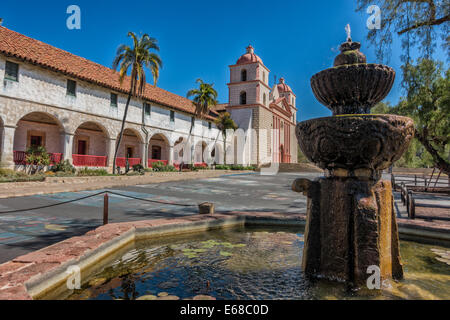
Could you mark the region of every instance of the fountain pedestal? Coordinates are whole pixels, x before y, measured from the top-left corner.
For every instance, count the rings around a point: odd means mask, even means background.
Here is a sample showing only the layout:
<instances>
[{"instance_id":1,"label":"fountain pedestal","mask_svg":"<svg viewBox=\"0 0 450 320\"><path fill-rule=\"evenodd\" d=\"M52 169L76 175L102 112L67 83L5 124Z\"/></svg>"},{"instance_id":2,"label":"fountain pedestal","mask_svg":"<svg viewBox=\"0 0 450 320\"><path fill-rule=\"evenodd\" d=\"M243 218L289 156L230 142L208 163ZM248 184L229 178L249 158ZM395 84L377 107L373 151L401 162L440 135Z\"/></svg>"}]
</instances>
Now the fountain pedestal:
<instances>
[{"instance_id":1,"label":"fountain pedestal","mask_svg":"<svg viewBox=\"0 0 450 320\"><path fill-rule=\"evenodd\" d=\"M372 274L373 266L379 267L381 279L400 279L404 276L400 258L398 233L395 213L393 206L392 186L390 182L381 179L382 171L396 162L407 149L414 134L414 123L410 118L393 115L370 115L370 109L387 95L392 87L395 77L395 72L392 68L382 65L366 63L366 57L359 50L360 44L349 40L341 45L341 53L335 60L334 67L320 72L312 77L311 85L316 98L333 112L333 116L305 121L297 124L296 133L300 148L308 159L324 170L325 176L312 181L300 178L293 183L293 191L302 192L308 197L307 212L307 220L303 258L303 268L306 274L317 277L363 285Z\"/></svg>"},{"instance_id":2,"label":"fountain pedestal","mask_svg":"<svg viewBox=\"0 0 450 320\"><path fill-rule=\"evenodd\" d=\"M306 274L318 275L333 280L351 282L357 284L364 284L368 276L367 271L369 266L379 266L382 279L390 278L401 279L403 275L400 259L397 227L390 182L384 180L374 181L348 177L324 177L311 181L299 179L294 184L294 190L305 194L308 198L308 215L304 239L305 245L303 255L303 268Z\"/></svg>"}]
</instances>

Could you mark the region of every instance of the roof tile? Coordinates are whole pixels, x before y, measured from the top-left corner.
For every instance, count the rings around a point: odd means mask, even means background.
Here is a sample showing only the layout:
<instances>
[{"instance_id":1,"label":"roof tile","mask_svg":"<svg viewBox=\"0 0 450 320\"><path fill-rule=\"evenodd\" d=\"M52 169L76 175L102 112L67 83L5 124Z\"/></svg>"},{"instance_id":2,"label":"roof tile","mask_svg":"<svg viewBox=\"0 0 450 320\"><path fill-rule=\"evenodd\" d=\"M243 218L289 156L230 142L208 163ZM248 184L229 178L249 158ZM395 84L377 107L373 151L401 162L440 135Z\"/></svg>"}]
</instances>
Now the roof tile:
<instances>
[{"instance_id":1,"label":"roof tile","mask_svg":"<svg viewBox=\"0 0 450 320\"><path fill-rule=\"evenodd\" d=\"M112 69L75 55L42 42L11 30L4 27L0 27L0 53L30 63L85 81L120 92L127 94L130 82L130 78L126 77L122 85L119 82L118 72ZM146 83L144 92L141 98L183 111L192 114L196 111L191 100Z\"/></svg>"}]
</instances>

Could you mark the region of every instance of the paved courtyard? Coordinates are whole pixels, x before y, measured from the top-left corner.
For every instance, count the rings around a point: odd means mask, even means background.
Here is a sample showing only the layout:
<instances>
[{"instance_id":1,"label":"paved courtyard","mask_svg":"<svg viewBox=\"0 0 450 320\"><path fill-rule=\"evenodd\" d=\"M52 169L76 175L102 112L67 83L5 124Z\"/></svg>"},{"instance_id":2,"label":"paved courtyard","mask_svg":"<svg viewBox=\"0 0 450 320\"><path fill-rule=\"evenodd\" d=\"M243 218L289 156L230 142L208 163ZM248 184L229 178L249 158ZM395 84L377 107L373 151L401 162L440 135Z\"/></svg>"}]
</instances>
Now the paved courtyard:
<instances>
[{"instance_id":1,"label":"paved courtyard","mask_svg":"<svg viewBox=\"0 0 450 320\"><path fill-rule=\"evenodd\" d=\"M107 189L124 195L144 199L165 202L164 204L146 202L110 194L109 207L109 222L119 222L154 219L198 214L197 204L206 201L215 203L217 211L275 211L289 213L306 213L306 197L290 190L293 180L299 177L312 178L319 174L313 173L281 173L275 176L265 176L256 173L221 176L207 179L171 182ZM44 209L12 213L1 213L8 211L49 205L98 193L106 189L92 191L72 192L4 199L0 199L0 263L11 260L16 257L47 246L73 236L80 235L101 225L103 217L103 195L98 196L72 203ZM192 204L191 207L174 206L166 203Z\"/></svg>"}]
</instances>

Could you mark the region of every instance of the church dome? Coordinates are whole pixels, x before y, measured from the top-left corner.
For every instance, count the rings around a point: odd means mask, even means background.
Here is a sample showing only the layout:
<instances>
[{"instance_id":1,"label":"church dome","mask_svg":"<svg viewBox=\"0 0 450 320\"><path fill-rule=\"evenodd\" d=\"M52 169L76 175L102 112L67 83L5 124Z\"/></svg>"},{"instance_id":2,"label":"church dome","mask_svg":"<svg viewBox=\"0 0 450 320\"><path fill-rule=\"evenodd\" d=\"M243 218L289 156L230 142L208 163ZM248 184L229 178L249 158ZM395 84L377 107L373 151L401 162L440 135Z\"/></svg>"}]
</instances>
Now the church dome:
<instances>
[{"instance_id":1,"label":"church dome","mask_svg":"<svg viewBox=\"0 0 450 320\"><path fill-rule=\"evenodd\" d=\"M242 64L260 62L261 64L263 63L260 57L255 54L254 53L254 48L250 45L246 48L247 50L247 52L239 58L236 64Z\"/></svg>"},{"instance_id":2,"label":"church dome","mask_svg":"<svg viewBox=\"0 0 450 320\"><path fill-rule=\"evenodd\" d=\"M285 85L285 80L284 78L280 78L280 83L276 86L278 86L278 89L280 93L288 92L292 92L292 90L286 83Z\"/></svg>"}]
</instances>

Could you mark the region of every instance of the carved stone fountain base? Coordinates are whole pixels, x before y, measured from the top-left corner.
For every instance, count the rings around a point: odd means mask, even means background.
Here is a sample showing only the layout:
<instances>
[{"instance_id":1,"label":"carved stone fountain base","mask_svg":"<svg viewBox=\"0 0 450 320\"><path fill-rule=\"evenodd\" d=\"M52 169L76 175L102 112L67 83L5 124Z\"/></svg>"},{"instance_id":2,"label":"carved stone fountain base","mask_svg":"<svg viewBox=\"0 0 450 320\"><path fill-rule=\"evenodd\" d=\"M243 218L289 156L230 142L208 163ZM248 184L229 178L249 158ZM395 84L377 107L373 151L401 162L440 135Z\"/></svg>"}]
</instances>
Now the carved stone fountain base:
<instances>
[{"instance_id":1,"label":"carved stone fountain base","mask_svg":"<svg viewBox=\"0 0 450 320\"><path fill-rule=\"evenodd\" d=\"M364 285L371 274L367 274L368 267L374 265L380 268L382 279L394 278L400 280L403 276L403 269L400 261L399 246L396 218L393 206L392 187L389 181L381 180L377 181L346 177L335 177L327 178L323 177L312 181L305 179L299 179L294 182L293 189L298 192L303 192L308 198L307 224L304 237L305 241L303 256L303 268L306 274L318 277L349 282L358 285Z\"/></svg>"}]
</instances>

